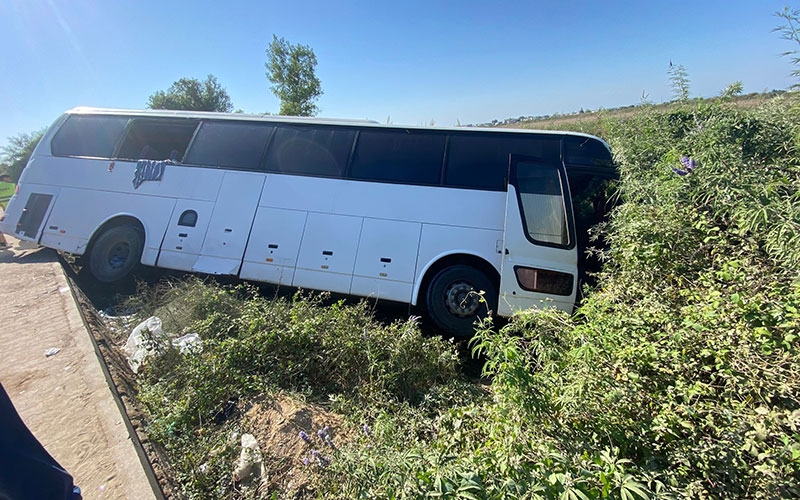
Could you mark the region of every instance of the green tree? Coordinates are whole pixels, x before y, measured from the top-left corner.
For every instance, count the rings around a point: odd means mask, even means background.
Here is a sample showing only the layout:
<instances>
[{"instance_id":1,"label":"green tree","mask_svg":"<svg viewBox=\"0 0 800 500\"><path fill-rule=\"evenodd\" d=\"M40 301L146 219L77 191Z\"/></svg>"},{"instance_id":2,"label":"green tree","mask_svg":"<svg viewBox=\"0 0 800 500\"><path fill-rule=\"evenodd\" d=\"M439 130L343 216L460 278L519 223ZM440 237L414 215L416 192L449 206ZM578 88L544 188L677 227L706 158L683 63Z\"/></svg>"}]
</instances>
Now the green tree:
<instances>
[{"instance_id":1,"label":"green tree","mask_svg":"<svg viewBox=\"0 0 800 500\"><path fill-rule=\"evenodd\" d=\"M320 81L315 74L317 60L313 50L307 45L291 44L284 39L273 35L273 39L266 51L267 55L266 72L267 79L273 84L270 88L281 101L279 114L283 115L304 116L315 116L319 110L315 102L323 92Z\"/></svg>"},{"instance_id":2,"label":"green tree","mask_svg":"<svg viewBox=\"0 0 800 500\"><path fill-rule=\"evenodd\" d=\"M23 133L9 139L9 143L0 150L0 173L6 174L10 175L16 184L33 151L44 133L44 129L30 133Z\"/></svg>"},{"instance_id":3,"label":"green tree","mask_svg":"<svg viewBox=\"0 0 800 500\"><path fill-rule=\"evenodd\" d=\"M152 109L186 110L203 111L232 112L233 108L229 95L213 75L209 74L206 80L202 82L196 79L183 78L173 83L167 91L157 91L149 97L147 106Z\"/></svg>"},{"instance_id":4,"label":"green tree","mask_svg":"<svg viewBox=\"0 0 800 500\"><path fill-rule=\"evenodd\" d=\"M788 6L785 6L783 11L779 11L775 12L775 16L783 20L782 24L773 29L773 32L780 33L781 38L800 45L800 10L796 9L792 9ZM796 66L800 65L800 49L783 52L780 56L789 56L792 64ZM800 68L791 72L792 77L800 78ZM800 87L800 83L796 83L790 87L795 88Z\"/></svg>"},{"instance_id":5,"label":"green tree","mask_svg":"<svg viewBox=\"0 0 800 500\"><path fill-rule=\"evenodd\" d=\"M670 60L670 65L668 71L671 87L672 87L674 100L682 102L687 102L689 99L689 85L690 81L688 77L688 73L683 65L674 65Z\"/></svg>"}]
</instances>

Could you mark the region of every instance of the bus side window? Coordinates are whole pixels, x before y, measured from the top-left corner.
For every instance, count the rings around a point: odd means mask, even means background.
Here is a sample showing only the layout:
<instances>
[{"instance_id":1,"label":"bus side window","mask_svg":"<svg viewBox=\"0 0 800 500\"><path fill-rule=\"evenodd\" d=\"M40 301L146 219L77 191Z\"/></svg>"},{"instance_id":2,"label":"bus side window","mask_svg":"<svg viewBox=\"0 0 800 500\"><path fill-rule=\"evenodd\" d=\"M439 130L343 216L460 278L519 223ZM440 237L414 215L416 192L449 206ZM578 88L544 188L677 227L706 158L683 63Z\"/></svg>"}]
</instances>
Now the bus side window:
<instances>
[{"instance_id":1,"label":"bus side window","mask_svg":"<svg viewBox=\"0 0 800 500\"><path fill-rule=\"evenodd\" d=\"M178 226L195 227L197 222L198 216L196 211L192 210L185 210L181 215L178 222Z\"/></svg>"},{"instance_id":2,"label":"bus side window","mask_svg":"<svg viewBox=\"0 0 800 500\"><path fill-rule=\"evenodd\" d=\"M258 170L267 142L275 127L270 124L246 122L222 121L208 121L203 123L194 140L190 149L186 155L184 163L198 165L249 170Z\"/></svg>"},{"instance_id":3,"label":"bus side window","mask_svg":"<svg viewBox=\"0 0 800 500\"><path fill-rule=\"evenodd\" d=\"M268 151L266 165L267 170L271 172L320 176L335 178L343 177L355 137L355 130L330 127L316 127L283 125L278 128Z\"/></svg>"},{"instance_id":4,"label":"bus side window","mask_svg":"<svg viewBox=\"0 0 800 500\"><path fill-rule=\"evenodd\" d=\"M84 157L111 158L128 121L128 117L110 116L71 115L57 132L51 143L51 153L56 156L71 156Z\"/></svg>"},{"instance_id":5,"label":"bus side window","mask_svg":"<svg viewBox=\"0 0 800 500\"><path fill-rule=\"evenodd\" d=\"M398 130L362 129L359 134L348 177L353 179L425 185L439 185L444 153L446 135L442 133L412 130Z\"/></svg>"},{"instance_id":6,"label":"bus side window","mask_svg":"<svg viewBox=\"0 0 800 500\"><path fill-rule=\"evenodd\" d=\"M121 159L138 160L142 159L155 160L167 160L173 157L178 159L174 161L181 161L197 126L198 120L172 119L135 119L129 127L125 138L117 155Z\"/></svg>"},{"instance_id":7,"label":"bus side window","mask_svg":"<svg viewBox=\"0 0 800 500\"><path fill-rule=\"evenodd\" d=\"M558 163L560 154L560 140L558 136L530 134L519 134L519 137L507 137L496 134L455 134L450 137L444 176L444 186L501 191L506 190L506 183L510 153L544 159L549 163Z\"/></svg>"}]
</instances>

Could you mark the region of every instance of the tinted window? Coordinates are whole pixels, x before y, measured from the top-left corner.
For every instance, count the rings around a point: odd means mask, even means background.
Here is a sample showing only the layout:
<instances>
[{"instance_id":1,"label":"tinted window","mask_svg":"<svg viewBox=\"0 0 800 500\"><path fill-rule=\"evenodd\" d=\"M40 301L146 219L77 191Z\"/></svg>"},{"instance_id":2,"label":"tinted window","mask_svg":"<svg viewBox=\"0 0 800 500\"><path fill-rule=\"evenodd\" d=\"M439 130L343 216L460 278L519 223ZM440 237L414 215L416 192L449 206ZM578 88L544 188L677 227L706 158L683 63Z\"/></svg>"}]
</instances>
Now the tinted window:
<instances>
[{"instance_id":1,"label":"tinted window","mask_svg":"<svg viewBox=\"0 0 800 500\"><path fill-rule=\"evenodd\" d=\"M529 238L533 241L558 246L568 246L570 242L568 233L563 185L557 168L543 166L528 162L520 162L517 166L517 173L516 184L525 227Z\"/></svg>"},{"instance_id":2,"label":"tinted window","mask_svg":"<svg viewBox=\"0 0 800 500\"><path fill-rule=\"evenodd\" d=\"M276 134L269 148L266 167L268 171L334 177L343 177L351 151L355 135L355 130L320 127L282 126L277 129Z\"/></svg>"},{"instance_id":3,"label":"tinted window","mask_svg":"<svg viewBox=\"0 0 800 500\"><path fill-rule=\"evenodd\" d=\"M185 159L185 163L243 169L258 169L268 138L274 129L272 125L258 123L236 122L223 122L204 122L199 131Z\"/></svg>"},{"instance_id":4,"label":"tinted window","mask_svg":"<svg viewBox=\"0 0 800 500\"><path fill-rule=\"evenodd\" d=\"M123 143L117 156L120 158L137 160L141 159L182 161L184 155L197 125L197 120L175 119L135 119L129 128Z\"/></svg>"},{"instance_id":5,"label":"tinted window","mask_svg":"<svg viewBox=\"0 0 800 500\"><path fill-rule=\"evenodd\" d=\"M509 153L540 158L549 163L558 163L560 155L560 137L540 136L523 134L513 137L497 134L470 134L451 135L449 142L444 182L446 186L498 190L505 190L505 181L508 173Z\"/></svg>"},{"instance_id":6,"label":"tinted window","mask_svg":"<svg viewBox=\"0 0 800 500\"><path fill-rule=\"evenodd\" d=\"M110 159L128 121L126 117L104 116L94 116L72 115L59 130L51 142L52 155L61 156L77 156L109 158Z\"/></svg>"},{"instance_id":7,"label":"tinted window","mask_svg":"<svg viewBox=\"0 0 800 500\"><path fill-rule=\"evenodd\" d=\"M594 138L574 136L566 136L564 141L565 165L582 165L612 167L613 165L611 155L607 147L600 141Z\"/></svg>"},{"instance_id":8,"label":"tinted window","mask_svg":"<svg viewBox=\"0 0 800 500\"><path fill-rule=\"evenodd\" d=\"M431 185L438 185L439 183L444 151L445 139L444 134L419 131L395 130L361 130L348 176L356 179L385 181Z\"/></svg>"},{"instance_id":9,"label":"tinted window","mask_svg":"<svg viewBox=\"0 0 800 500\"><path fill-rule=\"evenodd\" d=\"M179 219L178 225L180 226L195 227L196 225L198 216L196 211L192 210L185 210L181 215Z\"/></svg>"}]
</instances>

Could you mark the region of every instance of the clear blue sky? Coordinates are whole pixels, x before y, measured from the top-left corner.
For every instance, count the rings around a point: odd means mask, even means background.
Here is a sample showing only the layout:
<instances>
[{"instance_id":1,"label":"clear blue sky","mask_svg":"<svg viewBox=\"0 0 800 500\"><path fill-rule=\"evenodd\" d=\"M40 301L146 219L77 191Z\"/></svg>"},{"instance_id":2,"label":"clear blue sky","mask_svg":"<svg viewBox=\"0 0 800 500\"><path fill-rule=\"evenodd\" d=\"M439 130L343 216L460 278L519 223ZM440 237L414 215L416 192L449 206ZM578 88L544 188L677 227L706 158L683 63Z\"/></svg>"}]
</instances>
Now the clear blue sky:
<instances>
[{"instance_id":1,"label":"clear blue sky","mask_svg":"<svg viewBox=\"0 0 800 500\"><path fill-rule=\"evenodd\" d=\"M313 47L318 59L317 74L325 91L318 104L324 117L363 118L412 125L434 123L446 126L485 122L512 117L622 106L640 102L644 91L654 103L671 99L667 70L670 61L684 65L689 74L692 96L715 96L731 82L742 80L746 93L786 88L793 83L790 60L779 53L797 48L770 31L780 22L773 14L786 4L786 0L669 1L641 0L434 1L349 1L63 0L0 0L0 146L11 136L48 126L61 112L78 105L144 109L149 95L183 77L203 78L212 73L227 90L235 107L250 113L277 112L279 105L265 77L265 50L273 34Z\"/></svg>"}]
</instances>

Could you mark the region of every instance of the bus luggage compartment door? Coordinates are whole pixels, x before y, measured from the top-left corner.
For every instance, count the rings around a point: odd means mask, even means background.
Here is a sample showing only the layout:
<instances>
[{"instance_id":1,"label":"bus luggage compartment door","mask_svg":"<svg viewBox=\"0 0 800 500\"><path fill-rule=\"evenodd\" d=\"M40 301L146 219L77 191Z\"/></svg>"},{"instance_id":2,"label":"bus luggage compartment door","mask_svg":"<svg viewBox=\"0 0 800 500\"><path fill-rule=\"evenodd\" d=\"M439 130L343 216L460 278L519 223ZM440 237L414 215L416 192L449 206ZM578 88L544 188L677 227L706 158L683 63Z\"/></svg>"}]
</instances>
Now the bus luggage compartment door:
<instances>
[{"instance_id":1,"label":"bus luggage compartment door","mask_svg":"<svg viewBox=\"0 0 800 500\"><path fill-rule=\"evenodd\" d=\"M221 185L203 244L200 256L193 266L192 271L213 274L235 275L239 272L265 178L263 174L240 172L226 172Z\"/></svg>"},{"instance_id":2,"label":"bus luggage compartment door","mask_svg":"<svg viewBox=\"0 0 800 500\"><path fill-rule=\"evenodd\" d=\"M177 201L168 227L162 243L157 265L166 268L188 271L192 270L200 254L209 222L214 206L214 202L181 199Z\"/></svg>"},{"instance_id":3,"label":"bus luggage compartment door","mask_svg":"<svg viewBox=\"0 0 800 500\"><path fill-rule=\"evenodd\" d=\"M292 284L300 246L308 213L303 211L264 207L259 207L256 216L240 274L241 279L248 279L282 285L288 285Z\"/></svg>"}]
</instances>

